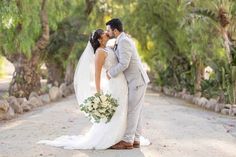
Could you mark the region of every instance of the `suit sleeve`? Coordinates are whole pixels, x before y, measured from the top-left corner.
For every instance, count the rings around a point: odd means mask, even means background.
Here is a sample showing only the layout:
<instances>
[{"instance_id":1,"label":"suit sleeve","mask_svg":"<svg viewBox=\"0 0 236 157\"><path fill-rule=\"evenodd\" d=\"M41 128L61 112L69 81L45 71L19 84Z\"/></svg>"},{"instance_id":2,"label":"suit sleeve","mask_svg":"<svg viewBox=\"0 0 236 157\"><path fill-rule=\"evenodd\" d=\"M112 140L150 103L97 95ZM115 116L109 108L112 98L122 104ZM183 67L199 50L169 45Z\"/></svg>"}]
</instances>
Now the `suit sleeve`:
<instances>
[{"instance_id":1,"label":"suit sleeve","mask_svg":"<svg viewBox=\"0 0 236 157\"><path fill-rule=\"evenodd\" d=\"M118 46L119 56L118 61L119 63L111 68L108 72L111 77L115 77L120 73L127 69L130 63L130 61L132 53L132 47L130 41L124 39L120 41Z\"/></svg>"}]
</instances>

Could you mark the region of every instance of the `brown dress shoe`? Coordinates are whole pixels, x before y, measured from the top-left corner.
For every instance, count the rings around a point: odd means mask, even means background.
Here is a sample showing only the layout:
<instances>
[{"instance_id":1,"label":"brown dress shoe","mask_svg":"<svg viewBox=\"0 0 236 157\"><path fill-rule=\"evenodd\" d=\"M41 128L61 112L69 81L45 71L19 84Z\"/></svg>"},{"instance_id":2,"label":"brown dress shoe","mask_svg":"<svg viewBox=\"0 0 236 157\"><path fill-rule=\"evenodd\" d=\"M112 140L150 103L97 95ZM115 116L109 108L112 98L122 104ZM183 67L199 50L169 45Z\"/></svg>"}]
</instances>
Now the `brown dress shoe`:
<instances>
[{"instance_id":1,"label":"brown dress shoe","mask_svg":"<svg viewBox=\"0 0 236 157\"><path fill-rule=\"evenodd\" d=\"M138 141L134 141L133 146L135 148L140 148L140 142Z\"/></svg>"},{"instance_id":2,"label":"brown dress shoe","mask_svg":"<svg viewBox=\"0 0 236 157\"><path fill-rule=\"evenodd\" d=\"M123 141L121 141L116 144L110 147L110 149L133 149L133 145L134 144Z\"/></svg>"}]
</instances>

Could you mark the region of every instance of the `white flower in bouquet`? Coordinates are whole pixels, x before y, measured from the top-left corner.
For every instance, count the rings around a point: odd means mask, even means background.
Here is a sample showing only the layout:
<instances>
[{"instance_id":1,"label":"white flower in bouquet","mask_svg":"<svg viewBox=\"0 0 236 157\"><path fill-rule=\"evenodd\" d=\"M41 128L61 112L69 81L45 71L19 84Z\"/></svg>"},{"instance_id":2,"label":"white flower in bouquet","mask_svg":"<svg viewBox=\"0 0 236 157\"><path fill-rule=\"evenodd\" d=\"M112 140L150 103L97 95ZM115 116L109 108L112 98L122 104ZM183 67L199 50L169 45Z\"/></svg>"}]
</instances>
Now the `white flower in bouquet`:
<instances>
[{"instance_id":1,"label":"white flower in bouquet","mask_svg":"<svg viewBox=\"0 0 236 157\"><path fill-rule=\"evenodd\" d=\"M109 102L105 101L102 103L102 107L107 108L105 107L109 106Z\"/></svg>"},{"instance_id":2,"label":"white flower in bouquet","mask_svg":"<svg viewBox=\"0 0 236 157\"><path fill-rule=\"evenodd\" d=\"M105 113L106 110L104 109L99 109L100 114L101 113Z\"/></svg>"},{"instance_id":3,"label":"white flower in bouquet","mask_svg":"<svg viewBox=\"0 0 236 157\"><path fill-rule=\"evenodd\" d=\"M101 100L97 97L95 97L94 102L94 104L98 104L100 101Z\"/></svg>"},{"instance_id":4,"label":"white flower in bouquet","mask_svg":"<svg viewBox=\"0 0 236 157\"><path fill-rule=\"evenodd\" d=\"M105 95L101 95L101 97L100 97L102 101L103 102L104 102L108 99L107 98Z\"/></svg>"},{"instance_id":5,"label":"white flower in bouquet","mask_svg":"<svg viewBox=\"0 0 236 157\"><path fill-rule=\"evenodd\" d=\"M93 109L92 105L88 105L88 110L90 111L94 110Z\"/></svg>"},{"instance_id":6,"label":"white flower in bouquet","mask_svg":"<svg viewBox=\"0 0 236 157\"><path fill-rule=\"evenodd\" d=\"M97 111L94 112L95 115L100 117L102 115Z\"/></svg>"},{"instance_id":7,"label":"white flower in bouquet","mask_svg":"<svg viewBox=\"0 0 236 157\"><path fill-rule=\"evenodd\" d=\"M99 108L98 107L98 104L96 103L95 103L91 106L95 109Z\"/></svg>"}]
</instances>

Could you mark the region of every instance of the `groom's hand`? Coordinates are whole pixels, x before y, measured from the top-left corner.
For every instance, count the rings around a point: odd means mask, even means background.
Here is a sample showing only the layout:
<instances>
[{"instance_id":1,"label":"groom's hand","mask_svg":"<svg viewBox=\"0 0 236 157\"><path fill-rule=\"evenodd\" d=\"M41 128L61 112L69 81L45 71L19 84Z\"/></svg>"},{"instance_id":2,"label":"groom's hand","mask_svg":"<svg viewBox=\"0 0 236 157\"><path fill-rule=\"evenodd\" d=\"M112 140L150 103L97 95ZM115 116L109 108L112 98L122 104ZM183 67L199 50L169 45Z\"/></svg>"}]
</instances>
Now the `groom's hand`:
<instances>
[{"instance_id":1,"label":"groom's hand","mask_svg":"<svg viewBox=\"0 0 236 157\"><path fill-rule=\"evenodd\" d=\"M108 69L106 72L107 79L110 80L111 78L108 73Z\"/></svg>"}]
</instances>

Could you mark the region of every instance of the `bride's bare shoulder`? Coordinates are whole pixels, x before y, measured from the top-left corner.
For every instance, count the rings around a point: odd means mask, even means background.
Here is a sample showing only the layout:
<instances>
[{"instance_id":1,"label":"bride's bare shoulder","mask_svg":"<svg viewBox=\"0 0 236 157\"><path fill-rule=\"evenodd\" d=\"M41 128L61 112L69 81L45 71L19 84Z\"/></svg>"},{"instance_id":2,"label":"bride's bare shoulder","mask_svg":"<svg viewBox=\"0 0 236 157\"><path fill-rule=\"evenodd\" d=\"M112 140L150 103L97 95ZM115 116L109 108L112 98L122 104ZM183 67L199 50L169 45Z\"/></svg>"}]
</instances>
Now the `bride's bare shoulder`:
<instances>
[{"instance_id":1,"label":"bride's bare shoulder","mask_svg":"<svg viewBox=\"0 0 236 157\"><path fill-rule=\"evenodd\" d=\"M95 56L105 56L106 58L107 55L107 51L106 53L105 49L101 48L98 48L95 53Z\"/></svg>"}]
</instances>

